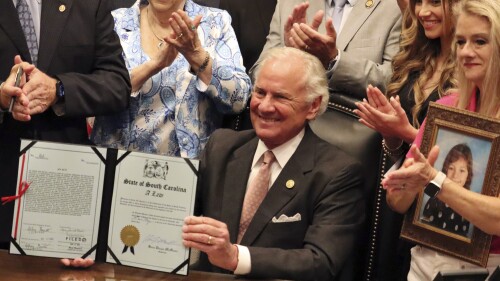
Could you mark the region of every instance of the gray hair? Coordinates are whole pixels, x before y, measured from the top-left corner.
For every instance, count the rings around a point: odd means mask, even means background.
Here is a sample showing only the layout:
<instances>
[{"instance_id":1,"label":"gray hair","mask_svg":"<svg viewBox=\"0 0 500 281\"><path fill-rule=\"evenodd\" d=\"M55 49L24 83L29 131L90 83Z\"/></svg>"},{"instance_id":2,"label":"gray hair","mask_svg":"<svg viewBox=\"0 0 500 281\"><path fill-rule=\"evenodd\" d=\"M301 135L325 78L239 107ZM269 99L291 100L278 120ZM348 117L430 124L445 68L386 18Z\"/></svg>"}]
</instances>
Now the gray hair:
<instances>
[{"instance_id":1,"label":"gray hair","mask_svg":"<svg viewBox=\"0 0 500 281\"><path fill-rule=\"evenodd\" d=\"M276 47L265 52L263 60L255 67L255 78L257 83L260 71L263 65L264 65L270 60L276 59L283 60L290 60L291 57L296 57L301 59L303 63L298 71L303 71L305 77L307 93L306 101L312 103L317 97L321 97L321 103L317 115L318 116L325 112L328 104L329 98L328 84L326 77L325 69L318 58L310 54L295 48L287 47Z\"/></svg>"}]
</instances>

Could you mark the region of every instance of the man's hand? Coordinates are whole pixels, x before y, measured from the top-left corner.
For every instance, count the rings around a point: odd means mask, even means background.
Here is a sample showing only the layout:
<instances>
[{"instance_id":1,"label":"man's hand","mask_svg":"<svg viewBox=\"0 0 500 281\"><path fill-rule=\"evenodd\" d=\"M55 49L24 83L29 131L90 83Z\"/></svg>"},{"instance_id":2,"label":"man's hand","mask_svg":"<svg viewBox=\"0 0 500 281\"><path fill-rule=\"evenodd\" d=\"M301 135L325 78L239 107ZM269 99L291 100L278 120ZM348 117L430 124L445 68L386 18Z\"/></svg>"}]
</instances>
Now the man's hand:
<instances>
[{"instance_id":1,"label":"man's hand","mask_svg":"<svg viewBox=\"0 0 500 281\"><path fill-rule=\"evenodd\" d=\"M185 218L182 237L184 246L194 248L204 252L208 255L209 261L214 265L233 272L236 268L238 263L238 250L236 246L230 243L229 236L229 232L226 224L211 218L205 217L200 217L190 216Z\"/></svg>"},{"instance_id":2,"label":"man's hand","mask_svg":"<svg viewBox=\"0 0 500 281\"><path fill-rule=\"evenodd\" d=\"M24 85L23 90L26 93L29 100L29 106L28 104L29 114L32 115L39 114L44 112L51 106L56 102L56 84L57 80L47 75L41 71L36 67L29 75L28 82Z\"/></svg>"},{"instance_id":3,"label":"man's hand","mask_svg":"<svg viewBox=\"0 0 500 281\"><path fill-rule=\"evenodd\" d=\"M291 36L291 32L294 24L296 23L300 24L301 23L306 23L306 13L309 6L309 2L305 2L295 6L293 10L291 15L288 17L287 21L284 26L284 36L285 46L289 47L293 47L292 46L290 42Z\"/></svg>"},{"instance_id":4,"label":"man's hand","mask_svg":"<svg viewBox=\"0 0 500 281\"><path fill-rule=\"evenodd\" d=\"M12 112L14 118L20 121L29 121L30 117L28 108L29 100L27 96L25 91L22 89L27 79L26 80L27 75L32 72L35 67L31 64L22 61L18 54L14 59L14 64L9 75L2 88L0 94L0 104L1 108L6 109L10 106L11 99L16 98ZM24 73L21 80L19 87L15 87L16 74L19 67L23 69Z\"/></svg>"},{"instance_id":5,"label":"man's hand","mask_svg":"<svg viewBox=\"0 0 500 281\"><path fill-rule=\"evenodd\" d=\"M338 55L338 50L336 44L336 40L337 34L333 26L333 22L331 18L327 19L325 24L326 34L322 34L318 32L318 28L321 23L324 14L321 10L316 13L310 26L305 23L298 24L294 24L291 33L290 43L292 47L298 48L306 51L317 57L323 64L326 69L327 65Z\"/></svg>"}]
</instances>

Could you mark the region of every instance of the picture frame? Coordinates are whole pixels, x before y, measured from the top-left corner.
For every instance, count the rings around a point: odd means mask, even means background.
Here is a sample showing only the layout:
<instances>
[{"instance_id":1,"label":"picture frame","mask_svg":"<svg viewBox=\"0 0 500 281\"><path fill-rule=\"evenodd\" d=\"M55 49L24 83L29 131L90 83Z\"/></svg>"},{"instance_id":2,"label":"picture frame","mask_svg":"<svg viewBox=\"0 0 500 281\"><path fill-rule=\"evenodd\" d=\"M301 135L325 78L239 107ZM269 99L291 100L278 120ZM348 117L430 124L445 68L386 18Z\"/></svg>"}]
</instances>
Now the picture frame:
<instances>
[{"instance_id":1,"label":"picture frame","mask_svg":"<svg viewBox=\"0 0 500 281\"><path fill-rule=\"evenodd\" d=\"M498 196L500 188L500 120L482 116L476 113L445 106L432 102L429 107L425 129L420 149L426 157L433 146L437 144L440 148L439 156L434 165L437 170L441 170L451 179L475 192L490 196ZM486 267L488 259L492 236L485 233L462 217L436 198L431 198L422 191L418 195L416 200L405 216L401 232L402 238L482 267Z\"/></svg>"}]
</instances>

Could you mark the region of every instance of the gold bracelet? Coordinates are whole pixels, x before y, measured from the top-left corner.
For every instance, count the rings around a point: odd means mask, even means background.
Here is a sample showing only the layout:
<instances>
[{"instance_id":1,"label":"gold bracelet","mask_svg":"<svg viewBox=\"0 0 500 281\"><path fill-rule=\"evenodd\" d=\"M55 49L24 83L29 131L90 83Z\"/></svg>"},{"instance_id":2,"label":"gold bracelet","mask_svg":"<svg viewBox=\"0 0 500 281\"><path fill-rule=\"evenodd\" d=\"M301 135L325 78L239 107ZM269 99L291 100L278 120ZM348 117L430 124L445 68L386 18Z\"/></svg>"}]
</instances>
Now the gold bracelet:
<instances>
[{"instance_id":1,"label":"gold bracelet","mask_svg":"<svg viewBox=\"0 0 500 281\"><path fill-rule=\"evenodd\" d=\"M206 52L206 56L203 62L196 73L194 74L197 76L202 72L205 70L208 65L210 59L210 55L207 50Z\"/></svg>"}]
</instances>

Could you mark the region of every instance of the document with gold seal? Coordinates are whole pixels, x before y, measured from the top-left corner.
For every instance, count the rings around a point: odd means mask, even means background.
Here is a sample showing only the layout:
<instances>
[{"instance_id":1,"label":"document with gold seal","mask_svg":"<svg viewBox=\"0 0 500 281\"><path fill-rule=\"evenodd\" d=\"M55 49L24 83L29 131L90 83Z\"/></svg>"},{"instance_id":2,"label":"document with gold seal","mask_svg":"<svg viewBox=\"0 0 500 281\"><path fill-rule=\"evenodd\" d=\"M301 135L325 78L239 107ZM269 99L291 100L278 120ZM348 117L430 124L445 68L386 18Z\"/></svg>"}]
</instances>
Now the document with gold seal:
<instances>
[{"instance_id":1,"label":"document with gold seal","mask_svg":"<svg viewBox=\"0 0 500 281\"><path fill-rule=\"evenodd\" d=\"M154 270L186 275L188 270L189 250L183 246L181 238L183 221L185 217L192 214L194 210L197 178L198 161L134 152L118 151L118 162L116 166L112 201L110 214L108 244L109 249L106 261L108 262Z\"/></svg>"},{"instance_id":2,"label":"document with gold seal","mask_svg":"<svg viewBox=\"0 0 500 281\"><path fill-rule=\"evenodd\" d=\"M188 274L189 249L183 246L181 236L184 217L194 214L198 161L181 158L80 145L23 140L21 146L17 187L17 193L1 198L4 204L14 204L15 213L13 220L10 253L58 258L81 258L89 257L98 261L184 275Z\"/></svg>"}]
</instances>

